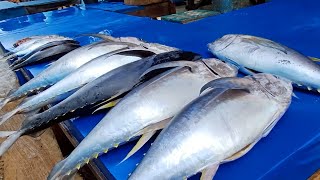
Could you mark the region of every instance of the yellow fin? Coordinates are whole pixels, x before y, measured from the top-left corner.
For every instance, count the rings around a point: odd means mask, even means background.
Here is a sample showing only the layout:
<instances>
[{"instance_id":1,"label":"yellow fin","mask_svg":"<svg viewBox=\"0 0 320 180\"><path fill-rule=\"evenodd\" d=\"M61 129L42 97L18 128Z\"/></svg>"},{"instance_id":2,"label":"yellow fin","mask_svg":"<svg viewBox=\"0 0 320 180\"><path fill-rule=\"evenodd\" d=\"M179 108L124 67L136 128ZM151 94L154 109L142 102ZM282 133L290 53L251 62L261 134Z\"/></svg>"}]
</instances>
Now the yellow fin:
<instances>
[{"instance_id":1,"label":"yellow fin","mask_svg":"<svg viewBox=\"0 0 320 180\"><path fill-rule=\"evenodd\" d=\"M75 167L79 170L81 168L81 164L80 163Z\"/></svg>"},{"instance_id":2,"label":"yellow fin","mask_svg":"<svg viewBox=\"0 0 320 180\"><path fill-rule=\"evenodd\" d=\"M105 148L104 153L107 153L108 151L108 149L106 149Z\"/></svg>"},{"instance_id":3,"label":"yellow fin","mask_svg":"<svg viewBox=\"0 0 320 180\"><path fill-rule=\"evenodd\" d=\"M117 144L114 144L114 148L117 148L119 145L119 143L115 143Z\"/></svg>"},{"instance_id":4,"label":"yellow fin","mask_svg":"<svg viewBox=\"0 0 320 180\"><path fill-rule=\"evenodd\" d=\"M111 101L112 101L116 100L119 96L123 94L123 92L120 92L118 93L106 100L105 100L102 102L96 105L95 107L98 107L103 105Z\"/></svg>"},{"instance_id":5,"label":"yellow fin","mask_svg":"<svg viewBox=\"0 0 320 180\"><path fill-rule=\"evenodd\" d=\"M219 165L220 164L215 165L217 164L213 165L212 165L204 169L202 172L200 180L212 180L218 169Z\"/></svg>"},{"instance_id":6,"label":"yellow fin","mask_svg":"<svg viewBox=\"0 0 320 180\"><path fill-rule=\"evenodd\" d=\"M309 56L310 59L317 62L320 62L320 59L319 58L311 57Z\"/></svg>"},{"instance_id":7,"label":"yellow fin","mask_svg":"<svg viewBox=\"0 0 320 180\"><path fill-rule=\"evenodd\" d=\"M132 149L127 155L120 163L124 162L126 160L139 150L156 132L157 131L151 131L153 132L149 132L141 136L141 137L134 147Z\"/></svg>"},{"instance_id":8,"label":"yellow fin","mask_svg":"<svg viewBox=\"0 0 320 180\"><path fill-rule=\"evenodd\" d=\"M104 109L110 108L115 106L120 100L120 99L116 100L110 102L106 104L101 106L95 110L94 110L92 114L93 114L98 111Z\"/></svg>"},{"instance_id":9,"label":"yellow fin","mask_svg":"<svg viewBox=\"0 0 320 180\"><path fill-rule=\"evenodd\" d=\"M96 155L95 153L93 157L95 158L98 158L99 154L100 153L96 153Z\"/></svg>"}]
</instances>

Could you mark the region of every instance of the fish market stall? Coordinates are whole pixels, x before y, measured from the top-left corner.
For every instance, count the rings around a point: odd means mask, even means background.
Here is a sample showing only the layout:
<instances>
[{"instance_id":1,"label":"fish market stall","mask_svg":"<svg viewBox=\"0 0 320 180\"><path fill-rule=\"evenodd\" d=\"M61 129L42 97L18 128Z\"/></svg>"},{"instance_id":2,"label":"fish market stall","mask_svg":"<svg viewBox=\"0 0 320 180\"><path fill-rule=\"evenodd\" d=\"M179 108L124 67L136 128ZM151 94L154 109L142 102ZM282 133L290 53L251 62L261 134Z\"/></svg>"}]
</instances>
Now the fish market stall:
<instances>
[{"instance_id":1,"label":"fish market stall","mask_svg":"<svg viewBox=\"0 0 320 180\"><path fill-rule=\"evenodd\" d=\"M305 55L313 57L320 57L318 45L320 41L320 13L317 8L320 4L318 1L291 1L287 3L283 0L273 0L275 1L261 5L243 9L193 22L185 25L115 13L93 8L88 8L84 10L74 7L69 8L58 11L53 11L49 14L51 21L46 21L48 15L36 14L8 20L0 22L0 41L6 47L10 47L17 40L34 35L57 34L75 38L82 45L88 44L98 40L91 37L75 37L81 34L104 32L116 37L134 36L149 42L154 42L198 53L205 57L213 57L206 45L227 34L248 34L270 39L297 50ZM253 149L240 159L221 165L214 179L235 179L239 177L246 179L306 179L320 168L320 123L317 116L320 100L319 93L306 90L294 89L294 93L299 98L293 98L288 110L267 137L258 142ZM136 153L124 162L120 163L135 144L135 139L129 142L110 150L105 154L94 160L91 164L100 176L109 179L127 179L143 158L150 146L153 138ZM83 139L105 115L106 111L100 111L93 114L64 122L60 124L75 145ZM28 76L35 76L46 68L46 63L24 67ZM200 173L190 178L199 179ZM191 32L196 32L190 37ZM285 8L286 13L282 13Z\"/></svg>"}]
</instances>

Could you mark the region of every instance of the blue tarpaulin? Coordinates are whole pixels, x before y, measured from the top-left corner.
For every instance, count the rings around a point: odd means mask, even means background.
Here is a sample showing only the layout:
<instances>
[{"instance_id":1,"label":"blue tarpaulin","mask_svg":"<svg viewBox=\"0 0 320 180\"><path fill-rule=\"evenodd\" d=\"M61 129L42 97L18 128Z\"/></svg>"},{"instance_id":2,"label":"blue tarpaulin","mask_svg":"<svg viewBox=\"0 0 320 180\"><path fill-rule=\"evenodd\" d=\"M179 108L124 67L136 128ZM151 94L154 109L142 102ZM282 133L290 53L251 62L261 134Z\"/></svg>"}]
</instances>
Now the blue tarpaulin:
<instances>
[{"instance_id":1,"label":"blue tarpaulin","mask_svg":"<svg viewBox=\"0 0 320 180\"><path fill-rule=\"evenodd\" d=\"M162 21L158 21L143 17L137 17L94 9L81 10L75 7L53 12L49 15L37 14L8 20L0 22L0 40L6 47L10 47L14 41L31 35L46 34L58 34L72 37L84 33L94 33L102 31L107 32L114 36L134 36L152 42L160 43L199 53L206 57L213 57L207 50L206 44L228 33L237 33L255 35L271 39L293 48L309 56L320 57L318 42L320 42L320 13L319 8L320 2L316 0L302 1L274 0L276 1L261 5L243 9L217 16L211 17L195 22L183 25ZM289 179L294 180L306 179L320 168L320 122L318 117L320 105L320 94L301 90L294 90L299 99L294 98L290 108L268 136L260 141L247 155L233 162L223 164L218 171L215 179ZM133 146L134 141L115 149L102 156L98 159L102 164L112 175L105 173L108 178L125 179L135 168L137 163L142 159L150 144L145 145L139 152L123 163L117 164L123 159ZM67 123L74 136L79 140L88 134L105 114L101 113L92 116L82 117ZM37 65L26 68L34 75L44 69L44 65ZM77 39L83 44L89 43L92 39L85 37ZM191 178L195 180L199 176Z\"/></svg>"}]
</instances>

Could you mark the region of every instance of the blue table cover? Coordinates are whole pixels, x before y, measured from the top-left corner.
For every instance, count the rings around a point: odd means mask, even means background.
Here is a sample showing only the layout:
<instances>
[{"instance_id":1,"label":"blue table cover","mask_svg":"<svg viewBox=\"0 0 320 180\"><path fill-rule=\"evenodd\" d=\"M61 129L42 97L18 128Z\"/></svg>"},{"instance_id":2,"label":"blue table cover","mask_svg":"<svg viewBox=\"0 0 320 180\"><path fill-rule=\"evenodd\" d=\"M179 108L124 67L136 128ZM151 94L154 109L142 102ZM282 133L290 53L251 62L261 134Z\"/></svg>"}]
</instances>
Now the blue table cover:
<instances>
[{"instance_id":1,"label":"blue table cover","mask_svg":"<svg viewBox=\"0 0 320 180\"><path fill-rule=\"evenodd\" d=\"M319 8L320 2L316 0L302 1L294 0L290 1L276 0L274 2L252 7L205 19L185 25L153 20L142 17L137 17L94 9L80 10L76 8L70 8L59 11L53 11L49 17L55 20L47 22L44 14L37 14L0 22L0 40L6 47L10 47L12 43L21 38L37 34L58 34L72 37L79 34L105 31L114 36L135 36L151 42L156 42L200 53L205 57L213 57L207 50L206 44L225 34L232 33L239 33L255 35L271 39L293 48L309 56L320 57L319 45L320 39L320 13ZM320 105L320 94L301 90L294 90L299 99L294 99L288 111L268 136L260 141L247 155L235 161L221 165L214 179L250 179L290 179L294 180L306 179L320 168L320 122L318 117ZM132 157L120 165L119 163L135 143L131 142L103 155L99 159L112 175L107 178L126 179L143 157L151 143L146 145ZM88 134L105 114L101 113L91 116L83 117L68 122L75 133L77 139L79 140ZM27 68L34 76L44 69L44 65L37 65ZM83 44L89 43L94 39L83 37L78 39ZM198 175L190 179L198 179Z\"/></svg>"}]
</instances>

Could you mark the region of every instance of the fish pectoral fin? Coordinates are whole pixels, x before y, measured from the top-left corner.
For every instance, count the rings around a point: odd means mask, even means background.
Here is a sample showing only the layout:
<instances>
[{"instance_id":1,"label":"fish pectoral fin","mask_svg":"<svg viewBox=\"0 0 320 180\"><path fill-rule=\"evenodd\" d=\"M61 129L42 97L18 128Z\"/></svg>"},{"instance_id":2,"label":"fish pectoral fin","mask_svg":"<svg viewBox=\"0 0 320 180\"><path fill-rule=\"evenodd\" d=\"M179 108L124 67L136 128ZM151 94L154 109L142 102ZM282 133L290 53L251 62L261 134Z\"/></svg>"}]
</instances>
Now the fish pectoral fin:
<instances>
[{"instance_id":1,"label":"fish pectoral fin","mask_svg":"<svg viewBox=\"0 0 320 180\"><path fill-rule=\"evenodd\" d=\"M47 129L45 129L31 134L27 134L30 136L34 138L36 138L42 135Z\"/></svg>"},{"instance_id":2,"label":"fish pectoral fin","mask_svg":"<svg viewBox=\"0 0 320 180\"><path fill-rule=\"evenodd\" d=\"M220 78L209 82L202 87L200 91L200 94L204 91L209 88L216 89L214 88L229 89L238 89L243 90L249 93L250 93L250 86L252 82L250 82L250 80L242 78L234 77L226 77L224 78Z\"/></svg>"},{"instance_id":3,"label":"fish pectoral fin","mask_svg":"<svg viewBox=\"0 0 320 180\"><path fill-rule=\"evenodd\" d=\"M155 65L146 70L140 77L141 80L145 75L146 75L151 72L156 70L165 68L182 67L189 67L192 73L198 66L196 62L188 61L171 61L173 62L168 62L160 64Z\"/></svg>"},{"instance_id":4,"label":"fish pectoral fin","mask_svg":"<svg viewBox=\"0 0 320 180\"><path fill-rule=\"evenodd\" d=\"M157 132L155 131L151 131L149 132L148 132L142 135L138 142L136 144L126 156L119 164L123 162L129 158L135 153L147 142L148 142L148 140Z\"/></svg>"},{"instance_id":5,"label":"fish pectoral fin","mask_svg":"<svg viewBox=\"0 0 320 180\"><path fill-rule=\"evenodd\" d=\"M92 112L92 114L96 113L96 112L101 110L104 109L110 108L115 106L121 99L119 99L109 102L108 103L101 106L96 109Z\"/></svg>"},{"instance_id":6,"label":"fish pectoral fin","mask_svg":"<svg viewBox=\"0 0 320 180\"><path fill-rule=\"evenodd\" d=\"M212 180L217 171L219 167L219 164L216 164L212 165L208 167L203 170L202 169L202 173L200 179L201 180Z\"/></svg>"},{"instance_id":7,"label":"fish pectoral fin","mask_svg":"<svg viewBox=\"0 0 320 180\"><path fill-rule=\"evenodd\" d=\"M271 131L273 128L277 123L279 119L275 119L277 120L272 121L265 129L263 134L262 137L266 137Z\"/></svg>"},{"instance_id":8,"label":"fish pectoral fin","mask_svg":"<svg viewBox=\"0 0 320 180\"><path fill-rule=\"evenodd\" d=\"M255 142L248 145L236 153L234 154L230 157L224 160L222 163L224 163L236 160L240 158L245 155L245 154L251 150L258 141L255 141Z\"/></svg>"},{"instance_id":9,"label":"fish pectoral fin","mask_svg":"<svg viewBox=\"0 0 320 180\"><path fill-rule=\"evenodd\" d=\"M156 131L162 129L166 127L171 120L172 119L171 117L166 119L165 119L161 121L150 125L144 128L137 133L136 132L135 136L139 136L147 133L150 132Z\"/></svg>"},{"instance_id":10,"label":"fish pectoral fin","mask_svg":"<svg viewBox=\"0 0 320 180\"><path fill-rule=\"evenodd\" d=\"M320 59L315 57L311 57L309 56L310 59L317 62L320 62Z\"/></svg>"}]
</instances>

